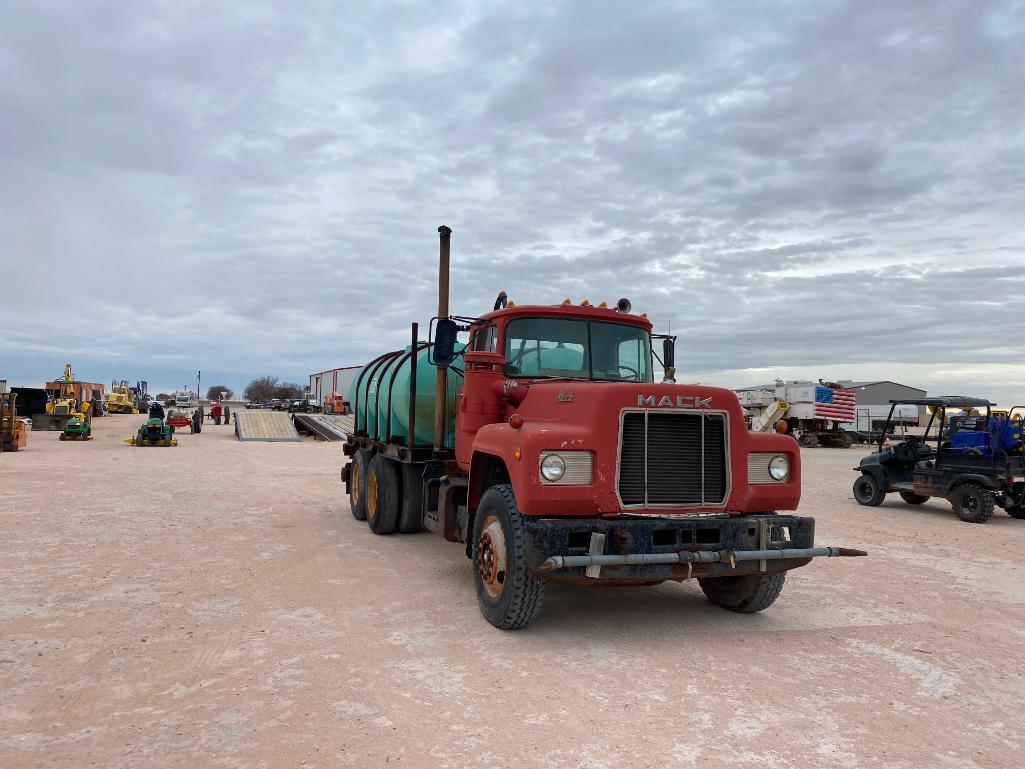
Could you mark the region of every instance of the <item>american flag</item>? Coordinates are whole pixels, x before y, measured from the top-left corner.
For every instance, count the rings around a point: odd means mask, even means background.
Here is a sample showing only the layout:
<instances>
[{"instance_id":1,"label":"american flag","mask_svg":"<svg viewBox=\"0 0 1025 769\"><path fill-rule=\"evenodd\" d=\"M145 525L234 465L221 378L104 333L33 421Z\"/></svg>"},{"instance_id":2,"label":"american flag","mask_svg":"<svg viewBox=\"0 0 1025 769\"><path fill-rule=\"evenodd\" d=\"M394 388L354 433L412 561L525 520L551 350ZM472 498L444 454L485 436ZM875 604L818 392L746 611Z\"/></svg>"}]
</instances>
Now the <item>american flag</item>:
<instances>
[{"instance_id":1,"label":"american flag","mask_svg":"<svg viewBox=\"0 0 1025 769\"><path fill-rule=\"evenodd\" d=\"M819 385L815 390L815 396L814 413L817 418L828 419L844 422L855 421L855 391L848 389L835 389Z\"/></svg>"}]
</instances>

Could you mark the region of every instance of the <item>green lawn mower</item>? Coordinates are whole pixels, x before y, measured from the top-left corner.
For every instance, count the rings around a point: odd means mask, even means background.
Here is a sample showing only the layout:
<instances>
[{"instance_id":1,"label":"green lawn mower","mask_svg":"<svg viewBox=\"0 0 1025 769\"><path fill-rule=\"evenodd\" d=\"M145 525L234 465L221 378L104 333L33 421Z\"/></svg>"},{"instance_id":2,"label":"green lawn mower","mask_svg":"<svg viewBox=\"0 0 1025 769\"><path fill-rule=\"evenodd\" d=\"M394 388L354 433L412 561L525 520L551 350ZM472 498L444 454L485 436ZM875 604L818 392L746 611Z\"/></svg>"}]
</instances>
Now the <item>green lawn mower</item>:
<instances>
[{"instance_id":1,"label":"green lawn mower","mask_svg":"<svg viewBox=\"0 0 1025 769\"><path fill-rule=\"evenodd\" d=\"M177 446L177 440L173 437L171 427L163 422L160 418L154 417L149 419L140 427L136 436L125 440L136 446Z\"/></svg>"},{"instance_id":2,"label":"green lawn mower","mask_svg":"<svg viewBox=\"0 0 1025 769\"><path fill-rule=\"evenodd\" d=\"M59 436L59 440L64 441L84 441L92 439L91 428L91 415L78 412L69 418L63 430Z\"/></svg>"}]
</instances>

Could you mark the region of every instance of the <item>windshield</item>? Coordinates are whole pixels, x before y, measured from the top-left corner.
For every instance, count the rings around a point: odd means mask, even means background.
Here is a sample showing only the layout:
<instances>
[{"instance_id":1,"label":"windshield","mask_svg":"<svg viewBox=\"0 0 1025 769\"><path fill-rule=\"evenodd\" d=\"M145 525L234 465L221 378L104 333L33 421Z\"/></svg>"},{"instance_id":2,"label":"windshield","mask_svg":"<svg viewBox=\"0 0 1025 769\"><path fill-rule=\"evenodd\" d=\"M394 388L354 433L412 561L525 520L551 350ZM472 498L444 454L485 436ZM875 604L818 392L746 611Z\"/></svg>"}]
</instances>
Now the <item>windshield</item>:
<instances>
[{"instance_id":1,"label":"windshield","mask_svg":"<svg viewBox=\"0 0 1025 769\"><path fill-rule=\"evenodd\" d=\"M650 339L645 329L625 324L557 318L522 318L510 322L506 327L504 351L506 359L505 374L511 377L562 377L612 381L651 382Z\"/></svg>"}]
</instances>

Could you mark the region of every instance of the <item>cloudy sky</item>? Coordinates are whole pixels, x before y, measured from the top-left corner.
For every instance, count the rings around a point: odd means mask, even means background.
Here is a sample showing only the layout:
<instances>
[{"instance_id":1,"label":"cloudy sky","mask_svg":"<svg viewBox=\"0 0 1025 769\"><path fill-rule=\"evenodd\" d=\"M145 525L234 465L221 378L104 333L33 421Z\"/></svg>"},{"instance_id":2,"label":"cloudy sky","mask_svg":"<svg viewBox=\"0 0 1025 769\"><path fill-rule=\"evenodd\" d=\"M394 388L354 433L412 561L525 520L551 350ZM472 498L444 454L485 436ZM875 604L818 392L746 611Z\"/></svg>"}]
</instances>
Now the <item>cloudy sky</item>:
<instances>
[{"instance_id":1,"label":"cloudy sky","mask_svg":"<svg viewBox=\"0 0 1025 769\"><path fill-rule=\"evenodd\" d=\"M894 379L929 389L1025 403L1025 5L1020 2L546 2L497 5L478 2L35 2L0 7L0 377L27 386L58 375L67 359L84 379L144 378L157 388L182 386L202 368L204 384L242 385L260 373L301 381L313 370L358 363L406 341L410 320L427 321L436 306L437 225L453 227L453 312L485 312L501 288L520 304L629 298L657 324L679 334L678 363L685 380L737 386L781 378Z\"/></svg>"}]
</instances>

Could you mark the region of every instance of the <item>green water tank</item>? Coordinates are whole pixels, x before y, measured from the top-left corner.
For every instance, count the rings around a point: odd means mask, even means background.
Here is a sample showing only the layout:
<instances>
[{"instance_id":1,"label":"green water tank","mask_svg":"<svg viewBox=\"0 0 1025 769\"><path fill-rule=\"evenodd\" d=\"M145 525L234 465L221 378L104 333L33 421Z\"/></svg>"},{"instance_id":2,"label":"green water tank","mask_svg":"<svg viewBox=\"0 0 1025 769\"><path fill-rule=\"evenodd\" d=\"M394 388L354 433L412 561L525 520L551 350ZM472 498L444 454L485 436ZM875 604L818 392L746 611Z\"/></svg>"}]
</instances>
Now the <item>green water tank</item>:
<instances>
[{"instance_id":1,"label":"green water tank","mask_svg":"<svg viewBox=\"0 0 1025 769\"><path fill-rule=\"evenodd\" d=\"M391 389L391 416L390 435L404 443L408 443L409 385L411 366L411 346L407 346L402 352L364 369L362 378L358 377L350 384L346 399L352 405L359 429L365 430L371 438L385 441L388 437L388 396ZM428 350L424 347L416 355L416 383L415 444L419 446L433 446L436 382L436 367L428 361ZM455 406L456 396L462 384L462 375L449 367L447 382L445 447L454 448ZM457 352L466 345L456 345Z\"/></svg>"}]
</instances>

